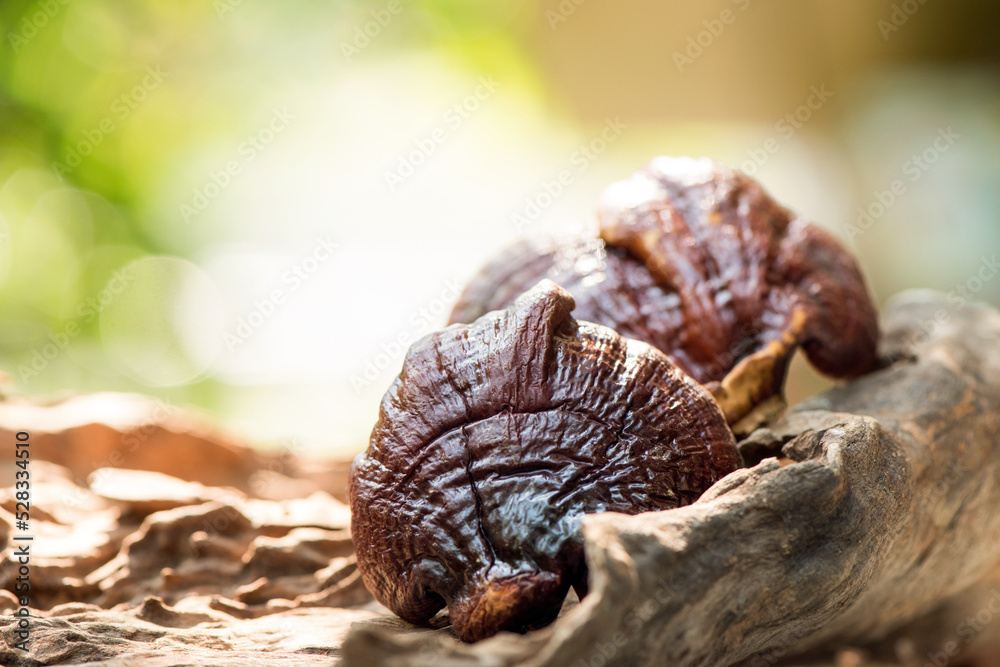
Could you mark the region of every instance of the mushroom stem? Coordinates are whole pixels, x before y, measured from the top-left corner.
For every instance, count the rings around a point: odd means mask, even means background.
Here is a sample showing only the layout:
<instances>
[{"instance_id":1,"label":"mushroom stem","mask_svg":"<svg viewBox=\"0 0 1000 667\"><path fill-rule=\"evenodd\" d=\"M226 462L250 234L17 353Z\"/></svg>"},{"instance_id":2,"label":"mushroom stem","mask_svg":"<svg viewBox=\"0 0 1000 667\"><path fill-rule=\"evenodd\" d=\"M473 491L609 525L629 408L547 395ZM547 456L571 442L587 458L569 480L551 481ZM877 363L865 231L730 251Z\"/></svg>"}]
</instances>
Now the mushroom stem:
<instances>
[{"instance_id":1,"label":"mushroom stem","mask_svg":"<svg viewBox=\"0 0 1000 667\"><path fill-rule=\"evenodd\" d=\"M557 575L539 571L479 580L470 594L452 608L451 613L452 626L459 638L467 642L477 641L501 631L523 632L545 626L555 620L567 591L568 587Z\"/></svg>"}]
</instances>

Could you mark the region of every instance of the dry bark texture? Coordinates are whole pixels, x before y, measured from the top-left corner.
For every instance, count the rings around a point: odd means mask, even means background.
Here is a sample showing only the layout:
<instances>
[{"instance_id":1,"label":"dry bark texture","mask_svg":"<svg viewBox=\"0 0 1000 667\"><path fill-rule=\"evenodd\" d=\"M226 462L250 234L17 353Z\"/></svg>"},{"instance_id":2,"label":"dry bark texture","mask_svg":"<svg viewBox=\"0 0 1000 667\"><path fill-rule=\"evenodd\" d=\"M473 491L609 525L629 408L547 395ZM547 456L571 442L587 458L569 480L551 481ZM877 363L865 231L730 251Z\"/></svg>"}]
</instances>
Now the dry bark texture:
<instances>
[{"instance_id":1,"label":"dry bark texture","mask_svg":"<svg viewBox=\"0 0 1000 667\"><path fill-rule=\"evenodd\" d=\"M975 306L956 308L939 295L911 294L888 309L884 354L896 360L891 367L812 400L740 444L750 469L736 471L692 506L635 516L591 515L584 522L592 592L580 603L569 602L553 626L525 635L505 633L473 645L460 644L442 614L429 629L409 626L372 601L358 577L343 503L346 466L283 453L262 454L175 408L132 397L96 396L48 407L9 400L0 404L0 441L12 443L17 429L32 432L32 599L34 614L30 653L13 649L12 488L0 489L0 665L222 666L329 665L344 657L353 665L730 665L781 665L796 653L839 666L1000 665L1000 423L1000 313ZM7 486L15 479L10 446L0 451L0 477Z\"/></svg>"},{"instance_id":2,"label":"dry bark texture","mask_svg":"<svg viewBox=\"0 0 1000 667\"><path fill-rule=\"evenodd\" d=\"M437 636L397 637L376 627L357 626L344 644L349 664L504 665L670 665L674 667L774 663L781 657L843 645L874 644L896 631L930 613L941 614L941 600L960 594L982 600L1000 555L1000 313L973 305L957 308L940 296L912 292L891 305L884 323L884 356L896 360L892 366L798 406L769 429L758 431L740 446L746 458L759 464L726 477L692 506L632 516L590 515L583 521L592 593L550 627L525 636L503 635L466 647ZM943 648L960 632L957 624L920 628L919 641ZM968 640L947 663L953 665L993 658ZM990 607L968 609L974 614Z\"/></svg>"},{"instance_id":3,"label":"dry bark texture","mask_svg":"<svg viewBox=\"0 0 1000 667\"><path fill-rule=\"evenodd\" d=\"M23 666L97 663L115 665L330 665L351 622L383 616L385 611L373 603L357 572L346 505L319 487L335 488L342 498L347 475L343 462L304 461L286 449L264 455L176 408L141 397L107 394L77 398L51 407L13 400L0 405L0 440L7 443L0 468L4 480L14 480L13 434L20 429L30 433L31 519L30 601L33 615L28 653L15 648L14 590L17 564L13 554L14 488L0 489L0 545L5 547L0 565L0 666Z\"/></svg>"}]
</instances>

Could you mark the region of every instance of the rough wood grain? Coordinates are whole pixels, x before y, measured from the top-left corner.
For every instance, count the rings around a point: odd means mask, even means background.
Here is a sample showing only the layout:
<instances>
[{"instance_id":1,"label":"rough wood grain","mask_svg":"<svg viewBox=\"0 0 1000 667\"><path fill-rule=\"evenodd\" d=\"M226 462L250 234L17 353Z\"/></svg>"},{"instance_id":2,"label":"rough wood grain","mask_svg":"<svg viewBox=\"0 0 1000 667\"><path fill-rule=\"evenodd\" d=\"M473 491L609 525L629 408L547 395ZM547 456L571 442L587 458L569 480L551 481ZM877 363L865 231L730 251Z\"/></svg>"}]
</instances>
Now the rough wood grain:
<instances>
[{"instance_id":1,"label":"rough wood grain","mask_svg":"<svg viewBox=\"0 0 1000 667\"><path fill-rule=\"evenodd\" d=\"M587 516L584 527L592 593L551 627L523 636L506 634L466 647L441 632L400 634L365 622L356 626L343 646L349 665L670 665L678 667L738 664L769 665L786 656L845 645L875 645L928 615L940 614L949 599L984 604L984 591L1000 560L1000 379L1000 314L986 307L953 305L940 295L913 291L894 301L885 316L883 356L896 361L889 367L796 407L770 428L757 431L740 446L745 457L757 465L726 477L693 506L632 516L610 514ZM922 644L932 647L956 632L946 623L922 631ZM965 647L948 664L969 663L982 655L975 646Z\"/></svg>"}]
</instances>

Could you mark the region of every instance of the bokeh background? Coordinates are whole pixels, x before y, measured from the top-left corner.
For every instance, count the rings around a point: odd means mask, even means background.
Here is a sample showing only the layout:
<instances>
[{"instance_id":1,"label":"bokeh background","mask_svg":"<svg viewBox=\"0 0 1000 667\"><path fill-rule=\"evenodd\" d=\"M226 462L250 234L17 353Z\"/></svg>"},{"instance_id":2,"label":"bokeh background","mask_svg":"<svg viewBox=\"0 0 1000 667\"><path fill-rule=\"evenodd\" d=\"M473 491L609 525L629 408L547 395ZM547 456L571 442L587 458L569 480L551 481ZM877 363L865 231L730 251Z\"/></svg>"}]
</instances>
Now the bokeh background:
<instances>
[{"instance_id":1,"label":"bokeh background","mask_svg":"<svg viewBox=\"0 0 1000 667\"><path fill-rule=\"evenodd\" d=\"M407 342L442 325L461 285L490 255L521 236L588 222L600 191L658 154L709 156L752 173L779 200L839 235L856 252L879 302L908 287L929 287L1000 305L1000 278L993 263L1000 247L1000 4L935 0L710 1L694 3L522 0L495 3L446 0L153 2L149 0L3 0L0 15L0 367L9 376L5 392L49 398L68 392L139 391L214 414L263 445L285 439L345 457L365 447L381 396L400 367ZM797 362L789 387L793 400L822 389L825 383Z\"/></svg>"}]
</instances>

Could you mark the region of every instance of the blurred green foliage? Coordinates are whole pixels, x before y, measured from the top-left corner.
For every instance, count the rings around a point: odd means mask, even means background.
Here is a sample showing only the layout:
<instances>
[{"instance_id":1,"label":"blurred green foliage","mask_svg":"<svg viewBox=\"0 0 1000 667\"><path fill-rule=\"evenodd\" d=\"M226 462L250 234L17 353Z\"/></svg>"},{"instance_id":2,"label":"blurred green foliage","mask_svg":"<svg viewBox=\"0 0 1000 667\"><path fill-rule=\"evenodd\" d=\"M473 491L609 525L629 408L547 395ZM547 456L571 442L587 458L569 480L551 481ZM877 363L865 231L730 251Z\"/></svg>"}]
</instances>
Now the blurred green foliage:
<instances>
[{"instance_id":1,"label":"blurred green foliage","mask_svg":"<svg viewBox=\"0 0 1000 667\"><path fill-rule=\"evenodd\" d=\"M37 0L33 2L8 2L0 6L0 28L4 37L0 60L0 217L5 235L0 303L5 325L0 336L0 355L21 389L34 393L69 387L122 386L129 386L100 355L98 326L102 292L115 273L130 261L164 251L138 221L164 165L185 149L186 142L199 141L197 125L184 122L186 104L176 89L162 87L164 63L170 59L170 46L190 23L199 20L210 7L167 8L152 2L118 6L107 3Z\"/></svg>"},{"instance_id":2,"label":"blurred green foliage","mask_svg":"<svg viewBox=\"0 0 1000 667\"><path fill-rule=\"evenodd\" d=\"M0 4L0 264L0 363L21 391L46 394L66 387L80 390L140 388L117 371L101 351L98 310L102 291L123 265L151 254L193 257L202 238L193 230L175 231L176 214L156 200L161 181L183 167L200 146L239 141L269 102L260 92L316 75L331 76L347 65L339 50L365 23L385 14L386 2L340 2L322 6L302 0L264 6L233 0L167 3L151 2L116 3L105 0L10 0ZM466 3L459 0L402 0L408 9L367 57L377 57L378 51L407 45L447 51L457 61L509 72L508 79L532 79L510 29L526 3ZM211 405L220 387L204 377L188 386L159 391L178 398Z\"/></svg>"}]
</instances>

